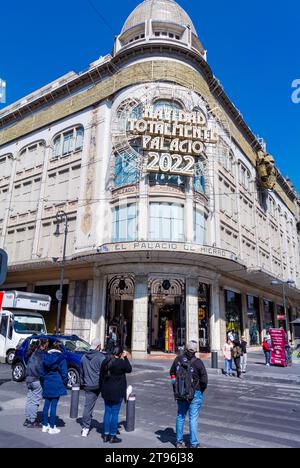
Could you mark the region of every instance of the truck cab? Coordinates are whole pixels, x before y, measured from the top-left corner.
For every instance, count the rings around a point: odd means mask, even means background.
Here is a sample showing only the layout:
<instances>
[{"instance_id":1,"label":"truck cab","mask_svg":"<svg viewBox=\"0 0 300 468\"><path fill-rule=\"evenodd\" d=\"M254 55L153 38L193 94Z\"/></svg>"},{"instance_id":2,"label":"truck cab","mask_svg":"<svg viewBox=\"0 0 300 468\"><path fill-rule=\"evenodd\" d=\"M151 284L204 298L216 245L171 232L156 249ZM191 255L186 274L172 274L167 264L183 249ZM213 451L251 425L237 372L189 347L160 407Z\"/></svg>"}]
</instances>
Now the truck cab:
<instances>
[{"instance_id":1,"label":"truck cab","mask_svg":"<svg viewBox=\"0 0 300 468\"><path fill-rule=\"evenodd\" d=\"M12 364L16 350L19 344L29 337L35 334L39 335L47 333L45 321L43 315L39 312L49 312L51 304L51 300L50 296L14 291L8 292L0 292L0 362L5 363Z\"/></svg>"}]
</instances>

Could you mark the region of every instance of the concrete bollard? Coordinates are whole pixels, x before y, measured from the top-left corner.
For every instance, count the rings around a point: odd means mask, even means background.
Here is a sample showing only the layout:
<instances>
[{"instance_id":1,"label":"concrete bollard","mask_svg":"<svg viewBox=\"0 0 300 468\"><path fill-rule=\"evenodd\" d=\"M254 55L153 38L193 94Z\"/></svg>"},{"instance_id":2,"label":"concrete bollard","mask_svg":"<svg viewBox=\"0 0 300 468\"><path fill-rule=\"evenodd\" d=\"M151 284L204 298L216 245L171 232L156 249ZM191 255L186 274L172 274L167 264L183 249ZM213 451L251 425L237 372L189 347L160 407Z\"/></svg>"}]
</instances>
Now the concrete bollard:
<instances>
[{"instance_id":1,"label":"concrete bollard","mask_svg":"<svg viewBox=\"0 0 300 468\"><path fill-rule=\"evenodd\" d=\"M218 352L212 352L211 355L211 368L214 369L218 369Z\"/></svg>"},{"instance_id":2,"label":"concrete bollard","mask_svg":"<svg viewBox=\"0 0 300 468\"><path fill-rule=\"evenodd\" d=\"M76 419L78 418L79 406L80 388L80 385L77 384L72 387L71 399L70 418L71 419Z\"/></svg>"},{"instance_id":3,"label":"concrete bollard","mask_svg":"<svg viewBox=\"0 0 300 468\"><path fill-rule=\"evenodd\" d=\"M128 399L127 401L126 414L126 432L134 432L135 430L135 414L136 400L136 396L135 394L131 394Z\"/></svg>"}]
</instances>

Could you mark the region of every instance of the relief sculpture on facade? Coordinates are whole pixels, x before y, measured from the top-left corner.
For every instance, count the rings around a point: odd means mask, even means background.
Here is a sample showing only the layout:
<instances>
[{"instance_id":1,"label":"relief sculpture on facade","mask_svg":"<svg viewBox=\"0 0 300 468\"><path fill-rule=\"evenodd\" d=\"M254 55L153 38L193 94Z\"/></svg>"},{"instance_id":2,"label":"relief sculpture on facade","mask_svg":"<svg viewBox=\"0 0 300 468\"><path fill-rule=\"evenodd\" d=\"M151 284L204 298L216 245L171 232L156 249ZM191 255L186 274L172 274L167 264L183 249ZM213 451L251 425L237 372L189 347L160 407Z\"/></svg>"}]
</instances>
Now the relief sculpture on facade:
<instances>
[{"instance_id":1,"label":"relief sculpture on facade","mask_svg":"<svg viewBox=\"0 0 300 468\"><path fill-rule=\"evenodd\" d=\"M257 161L257 168L261 183L264 188L268 190L274 190L276 186L277 177L274 158L269 154L259 150Z\"/></svg>"}]
</instances>

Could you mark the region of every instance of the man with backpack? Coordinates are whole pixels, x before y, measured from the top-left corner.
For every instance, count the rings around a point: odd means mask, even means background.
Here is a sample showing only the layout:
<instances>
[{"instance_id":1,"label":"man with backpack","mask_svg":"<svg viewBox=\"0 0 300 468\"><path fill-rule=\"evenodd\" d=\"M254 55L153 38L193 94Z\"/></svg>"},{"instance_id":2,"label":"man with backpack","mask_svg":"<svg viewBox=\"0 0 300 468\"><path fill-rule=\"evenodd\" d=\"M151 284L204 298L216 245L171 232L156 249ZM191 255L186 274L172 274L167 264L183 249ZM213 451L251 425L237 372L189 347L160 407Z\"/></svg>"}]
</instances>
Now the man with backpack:
<instances>
[{"instance_id":1,"label":"man with backpack","mask_svg":"<svg viewBox=\"0 0 300 468\"><path fill-rule=\"evenodd\" d=\"M92 419L93 411L101 391L101 382L100 378L102 365L106 357L101 351L101 340L97 338L92 341L91 349L82 359L80 373L81 383L85 391L85 404L82 421L83 428L82 429L82 437L88 437L90 431Z\"/></svg>"},{"instance_id":2,"label":"man with backpack","mask_svg":"<svg viewBox=\"0 0 300 468\"><path fill-rule=\"evenodd\" d=\"M190 448L200 448L198 433L198 420L204 397L204 393L208 385L208 378L206 369L202 361L195 356L198 348L196 341L192 341L187 344L184 354L176 358L171 368L170 373L173 385L175 398L178 404L178 413L176 425L177 448L186 448L183 439L185 422L187 414L189 411L190 429Z\"/></svg>"}]
</instances>

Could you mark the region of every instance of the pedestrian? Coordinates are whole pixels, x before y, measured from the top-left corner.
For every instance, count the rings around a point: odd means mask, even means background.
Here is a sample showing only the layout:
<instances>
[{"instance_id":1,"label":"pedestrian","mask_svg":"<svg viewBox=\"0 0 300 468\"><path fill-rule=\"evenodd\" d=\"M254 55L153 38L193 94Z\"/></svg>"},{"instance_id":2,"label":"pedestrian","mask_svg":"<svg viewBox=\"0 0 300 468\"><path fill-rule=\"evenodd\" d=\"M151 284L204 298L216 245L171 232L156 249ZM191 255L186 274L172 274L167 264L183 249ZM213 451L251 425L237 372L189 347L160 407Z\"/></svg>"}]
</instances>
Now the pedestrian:
<instances>
[{"instance_id":1,"label":"pedestrian","mask_svg":"<svg viewBox=\"0 0 300 468\"><path fill-rule=\"evenodd\" d=\"M117 336L115 332L114 331L110 331L107 342L106 350L109 354L113 354L115 349L117 345Z\"/></svg>"},{"instance_id":2,"label":"pedestrian","mask_svg":"<svg viewBox=\"0 0 300 468\"><path fill-rule=\"evenodd\" d=\"M195 356L198 348L197 342L192 341L187 344L183 355L176 358L171 368L170 373L174 389L175 398L178 405L178 414L176 422L176 444L177 448L185 448L184 437L184 429L187 413L189 413L190 448L200 448L198 431L199 417L204 399L204 393L208 385L208 378L206 369L202 361Z\"/></svg>"},{"instance_id":3,"label":"pedestrian","mask_svg":"<svg viewBox=\"0 0 300 468\"><path fill-rule=\"evenodd\" d=\"M102 366L103 370L101 374L102 386L101 392L105 403L105 411L103 425L103 437L104 443L119 443L123 441L117 437L118 429L118 419L123 399L126 401L127 384L126 375L132 373L132 367L128 359L127 351L126 353L121 346L116 346L113 356L107 357Z\"/></svg>"},{"instance_id":4,"label":"pedestrian","mask_svg":"<svg viewBox=\"0 0 300 468\"><path fill-rule=\"evenodd\" d=\"M241 357L241 369L244 374L247 372L247 365L248 361L247 357L247 348L248 344L245 336L242 336L241 341L242 356Z\"/></svg>"},{"instance_id":5,"label":"pedestrian","mask_svg":"<svg viewBox=\"0 0 300 468\"><path fill-rule=\"evenodd\" d=\"M232 352L232 357L234 361L238 378L241 379L242 377L241 363L242 349L239 340L235 340L233 343Z\"/></svg>"},{"instance_id":6,"label":"pedestrian","mask_svg":"<svg viewBox=\"0 0 300 468\"><path fill-rule=\"evenodd\" d=\"M52 346L50 351L45 355L41 375L41 381L43 389L43 398L45 399L45 403L43 413L43 427L42 431L51 435L59 434L61 431L55 426L57 408L60 397L67 395L68 373L67 363L61 342L57 341ZM50 425L49 422L49 409L50 411Z\"/></svg>"},{"instance_id":7,"label":"pedestrian","mask_svg":"<svg viewBox=\"0 0 300 468\"><path fill-rule=\"evenodd\" d=\"M232 342L236 341L234 340L237 339L237 335L233 329L232 329L228 331L228 339Z\"/></svg>"},{"instance_id":8,"label":"pedestrian","mask_svg":"<svg viewBox=\"0 0 300 468\"><path fill-rule=\"evenodd\" d=\"M42 400L43 392L42 387L40 381L41 372L45 353L48 347L48 340L44 339L40 339L36 344L36 349L34 352L34 348L31 348L32 355L29 359L26 371L26 384L28 389L26 405L25 414L26 419L24 425L28 428L40 428L41 426L37 419L38 409Z\"/></svg>"},{"instance_id":9,"label":"pedestrian","mask_svg":"<svg viewBox=\"0 0 300 468\"><path fill-rule=\"evenodd\" d=\"M81 383L85 392L85 403L82 421L82 437L88 437L91 427L93 413L96 403L101 391L100 377L102 365L105 359L105 355L101 351L101 342L99 338L93 340L91 346L91 350L82 358L81 362L80 373Z\"/></svg>"},{"instance_id":10,"label":"pedestrian","mask_svg":"<svg viewBox=\"0 0 300 468\"><path fill-rule=\"evenodd\" d=\"M223 353L225 361L225 375L228 376L232 376L233 370L232 352L233 344L233 343L229 338L225 344L224 343L223 349Z\"/></svg>"},{"instance_id":11,"label":"pedestrian","mask_svg":"<svg viewBox=\"0 0 300 468\"><path fill-rule=\"evenodd\" d=\"M263 349L265 356L265 362L267 367L269 367L270 366L271 358L272 342L270 334L269 335L269 331L267 335L264 339L263 344Z\"/></svg>"}]
</instances>

